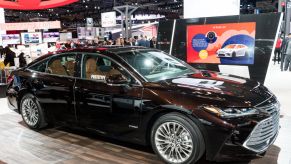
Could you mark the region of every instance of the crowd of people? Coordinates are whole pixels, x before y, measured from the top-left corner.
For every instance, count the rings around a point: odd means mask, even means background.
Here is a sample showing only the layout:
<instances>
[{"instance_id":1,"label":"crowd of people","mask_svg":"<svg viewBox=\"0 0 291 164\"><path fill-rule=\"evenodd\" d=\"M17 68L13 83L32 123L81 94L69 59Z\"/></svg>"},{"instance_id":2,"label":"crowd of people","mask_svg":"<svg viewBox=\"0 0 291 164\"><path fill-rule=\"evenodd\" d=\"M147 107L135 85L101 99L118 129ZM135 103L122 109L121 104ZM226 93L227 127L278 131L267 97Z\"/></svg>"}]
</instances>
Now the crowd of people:
<instances>
[{"instance_id":1,"label":"crowd of people","mask_svg":"<svg viewBox=\"0 0 291 164\"><path fill-rule=\"evenodd\" d=\"M6 46L4 49L3 46L0 46L0 59L4 59L4 61L3 61L5 66L15 66L15 62L14 60L16 57L16 53L14 51L13 52L9 46ZM22 67L26 66L27 64L25 57L23 52L21 53L17 56L19 59L19 66Z\"/></svg>"},{"instance_id":2,"label":"crowd of people","mask_svg":"<svg viewBox=\"0 0 291 164\"><path fill-rule=\"evenodd\" d=\"M81 47L100 46L108 46L112 45L119 46L140 46L152 48L156 48L156 38L154 37L150 39L146 38L148 37L146 36L141 35L140 37L133 37L126 39L121 37L114 40L110 38L102 40L102 41L98 38L97 38L93 40L82 40L84 41L78 40L72 40L62 44L56 45L57 49L63 50L64 49L68 49Z\"/></svg>"}]
</instances>

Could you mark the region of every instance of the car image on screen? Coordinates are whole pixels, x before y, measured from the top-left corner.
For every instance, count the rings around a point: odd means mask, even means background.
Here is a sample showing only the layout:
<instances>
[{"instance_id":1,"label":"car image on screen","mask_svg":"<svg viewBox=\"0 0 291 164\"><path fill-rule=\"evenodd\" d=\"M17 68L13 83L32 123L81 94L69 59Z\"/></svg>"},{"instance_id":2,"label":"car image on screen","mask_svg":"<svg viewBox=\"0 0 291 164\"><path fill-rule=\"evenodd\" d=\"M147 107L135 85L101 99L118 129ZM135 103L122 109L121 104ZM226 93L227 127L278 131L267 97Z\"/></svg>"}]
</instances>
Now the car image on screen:
<instances>
[{"instance_id":1,"label":"car image on screen","mask_svg":"<svg viewBox=\"0 0 291 164\"><path fill-rule=\"evenodd\" d=\"M217 57L230 57L234 58L235 57L247 57L249 54L248 50L250 49L245 45L243 44L230 44L228 45L223 48L218 50L217 53Z\"/></svg>"}]
</instances>

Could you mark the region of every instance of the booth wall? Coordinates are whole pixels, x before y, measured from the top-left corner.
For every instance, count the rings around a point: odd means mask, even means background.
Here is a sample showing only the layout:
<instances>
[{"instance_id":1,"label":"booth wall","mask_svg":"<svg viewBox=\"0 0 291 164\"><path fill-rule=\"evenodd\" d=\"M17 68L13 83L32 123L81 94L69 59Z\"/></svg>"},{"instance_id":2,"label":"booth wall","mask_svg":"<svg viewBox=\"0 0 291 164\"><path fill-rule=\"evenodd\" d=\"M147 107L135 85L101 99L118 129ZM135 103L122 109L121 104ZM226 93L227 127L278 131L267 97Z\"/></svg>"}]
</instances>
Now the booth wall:
<instances>
[{"instance_id":1,"label":"booth wall","mask_svg":"<svg viewBox=\"0 0 291 164\"><path fill-rule=\"evenodd\" d=\"M199 18L189 19L173 20L163 21L159 23L158 36L158 48L171 54L187 62L187 26L192 25L220 24L234 23L251 22L256 22L256 29L254 53L254 64L241 64L231 65L230 68L236 70L236 65L240 66L244 66L248 69L250 78L258 81L264 83L275 40L278 29L278 25L280 21L281 14L275 14L270 14L251 15L229 16L219 17ZM219 66L224 64L213 64L201 63L197 64L193 63L189 63L196 68L216 71L220 72Z\"/></svg>"}]
</instances>

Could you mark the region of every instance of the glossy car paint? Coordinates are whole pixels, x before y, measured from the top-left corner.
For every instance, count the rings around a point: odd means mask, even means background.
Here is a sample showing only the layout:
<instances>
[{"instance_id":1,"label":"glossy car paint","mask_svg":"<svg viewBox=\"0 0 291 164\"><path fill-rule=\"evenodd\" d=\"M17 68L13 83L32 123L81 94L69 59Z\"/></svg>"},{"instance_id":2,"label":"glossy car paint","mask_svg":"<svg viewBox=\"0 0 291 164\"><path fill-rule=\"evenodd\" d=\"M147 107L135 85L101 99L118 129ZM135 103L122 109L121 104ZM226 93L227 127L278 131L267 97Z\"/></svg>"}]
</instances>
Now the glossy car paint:
<instances>
[{"instance_id":1,"label":"glossy car paint","mask_svg":"<svg viewBox=\"0 0 291 164\"><path fill-rule=\"evenodd\" d=\"M259 83L235 76L229 76L214 72L206 71L199 71L195 74L182 76L181 77L157 82L148 82L116 54L122 52L143 50L145 48L133 47L125 47L123 48L80 49L56 53L59 54L68 54L73 53L77 55L76 70L76 77L70 77L51 75L32 71L26 68L20 69L14 72L14 81L10 85L7 92L9 105L11 109L17 110L22 97L26 93L33 93L44 109L48 120L60 123L71 124L95 131L100 134L126 141L145 145L149 145L149 135L154 121L160 116L166 113L173 112L178 112L183 114L193 120L199 127L203 135L206 147L206 159L214 161L220 161L229 159L244 160L248 157L253 158L259 154L243 147L242 145L258 122L271 116L263 112L253 116L248 116L236 118L221 118L202 109L203 105L210 105L222 107L253 107L267 100L277 101L274 95ZM137 83L125 86L111 85L104 83L81 78L82 60L83 55L89 53L99 55L103 55L118 63L124 68L136 79ZM51 54L40 58L30 65L55 55Z\"/></svg>"}]
</instances>

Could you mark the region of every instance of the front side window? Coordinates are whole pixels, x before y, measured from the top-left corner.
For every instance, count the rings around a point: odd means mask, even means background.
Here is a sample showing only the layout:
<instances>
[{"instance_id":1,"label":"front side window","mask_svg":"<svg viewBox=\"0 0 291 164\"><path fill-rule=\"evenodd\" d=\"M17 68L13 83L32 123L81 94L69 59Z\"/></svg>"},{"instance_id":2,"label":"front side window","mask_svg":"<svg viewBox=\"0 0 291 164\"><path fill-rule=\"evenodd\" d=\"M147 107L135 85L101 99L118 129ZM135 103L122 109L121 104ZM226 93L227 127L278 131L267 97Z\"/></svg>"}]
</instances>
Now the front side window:
<instances>
[{"instance_id":1,"label":"front side window","mask_svg":"<svg viewBox=\"0 0 291 164\"><path fill-rule=\"evenodd\" d=\"M31 70L39 72L46 72L46 68L48 60L49 59L46 59L38 63L33 65L30 67L28 68Z\"/></svg>"},{"instance_id":2,"label":"front side window","mask_svg":"<svg viewBox=\"0 0 291 164\"><path fill-rule=\"evenodd\" d=\"M56 56L52 58L51 59L48 63L48 66L46 72L52 74L56 75L71 76L75 76L76 56L77 55L67 55L63 56L63 55L61 56Z\"/></svg>"},{"instance_id":3,"label":"front side window","mask_svg":"<svg viewBox=\"0 0 291 164\"><path fill-rule=\"evenodd\" d=\"M82 77L86 79L89 79L98 81L103 82L107 82L108 79L114 79L119 78L116 80L123 80L129 82L133 82L133 80L131 77L124 69L114 62L107 58L95 55L85 55L83 63L83 70Z\"/></svg>"},{"instance_id":4,"label":"front side window","mask_svg":"<svg viewBox=\"0 0 291 164\"><path fill-rule=\"evenodd\" d=\"M196 71L195 69L183 62L171 56L167 55L164 53L159 51L149 50L140 50L136 51L133 51L122 53L117 54L122 58L138 72L146 79L151 82L173 78L186 74L195 73Z\"/></svg>"}]
</instances>

